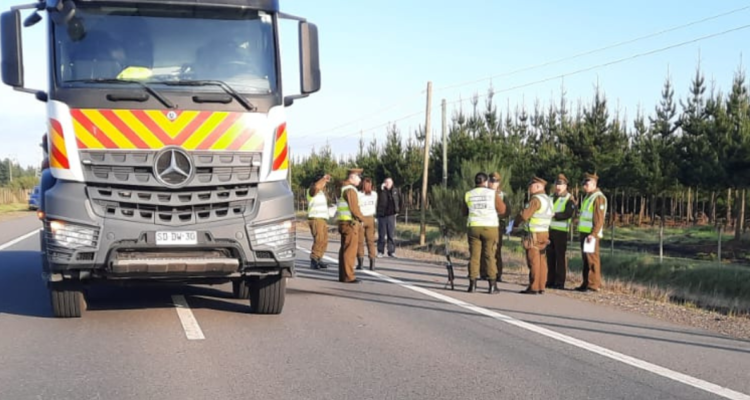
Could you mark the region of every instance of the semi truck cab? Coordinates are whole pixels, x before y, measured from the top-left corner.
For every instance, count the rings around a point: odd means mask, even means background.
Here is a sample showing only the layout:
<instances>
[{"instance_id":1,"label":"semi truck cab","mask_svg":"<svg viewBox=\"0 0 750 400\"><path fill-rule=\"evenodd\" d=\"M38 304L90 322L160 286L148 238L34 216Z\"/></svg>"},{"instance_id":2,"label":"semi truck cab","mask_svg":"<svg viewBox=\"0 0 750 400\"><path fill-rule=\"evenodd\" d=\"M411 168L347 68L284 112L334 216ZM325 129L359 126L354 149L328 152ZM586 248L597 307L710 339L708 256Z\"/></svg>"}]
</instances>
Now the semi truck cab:
<instances>
[{"instance_id":1,"label":"semi truck cab","mask_svg":"<svg viewBox=\"0 0 750 400\"><path fill-rule=\"evenodd\" d=\"M108 283L135 284L162 282L213 284L232 282L235 297L248 299L253 313L278 314L283 310L287 278L293 276L296 244L293 198L288 181L289 166L285 108L320 89L317 27L301 18L280 12L278 0L47 0L11 8L2 15L2 82L46 103L48 132L46 142L52 186L43 189L41 246L43 276L49 289L53 314L57 317L80 317L85 307L85 290L93 285ZM22 28L45 22L49 86L42 91L24 86L22 43ZM300 73L300 94L283 95L279 43L279 20L298 20ZM21 23L22 9L33 12Z\"/></svg>"}]
</instances>

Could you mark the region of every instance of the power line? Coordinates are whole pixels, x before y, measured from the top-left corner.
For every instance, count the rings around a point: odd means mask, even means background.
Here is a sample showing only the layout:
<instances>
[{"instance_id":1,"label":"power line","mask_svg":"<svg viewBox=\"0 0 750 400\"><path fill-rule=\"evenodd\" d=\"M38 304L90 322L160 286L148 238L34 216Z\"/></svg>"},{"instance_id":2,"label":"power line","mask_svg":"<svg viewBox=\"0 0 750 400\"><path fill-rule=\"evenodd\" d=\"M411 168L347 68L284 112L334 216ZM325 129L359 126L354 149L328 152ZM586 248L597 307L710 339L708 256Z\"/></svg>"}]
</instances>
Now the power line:
<instances>
[{"instance_id":1,"label":"power line","mask_svg":"<svg viewBox=\"0 0 750 400\"><path fill-rule=\"evenodd\" d=\"M408 101L413 100L417 95L421 96L425 91L420 91L422 92L412 94L412 95L402 97L401 100L392 103L388 106L378 110L372 113L364 115L355 119L339 125L332 128L323 129L309 134L305 134L301 136L315 136L320 134L337 130L341 128L349 126L361 121L365 120L382 113L403 105Z\"/></svg>"},{"instance_id":2,"label":"power line","mask_svg":"<svg viewBox=\"0 0 750 400\"><path fill-rule=\"evenodd\" d=\"M750 9L750 5L739 8L691 22L634 38L591 50L586 51L569 56L538 64L521 68L515 70L470 81L450 85L438 88L436 91L440 91L469 85L489 80L494 78L505 77L521 73L560 63L626 45L674 31L733 14Z\"/></svg>"},{"instance_id":3,"label":"power line","mask_svg":"<svg viewBox=\"0 0 750 400\"><path fill-rule=\"evenodd\" d=\"M558 75L491 92L494 94L507 92L570 76L613 65L680 47L690 44L742 30L750 28L750 24L744 25L713 34L703 36L686 41L645 52L634 54L630 56L584 68ZM424 113L424 111L418 111L371 127L366 129L335 137L325 139L340 139L356 135L386 126L390 124L416 116ZM454 104L463 102L470 99L460 99L448 102L447 104ZM488 95L482 95L472 96L472 98L483 98ZM313 148L315 144L304 146L298 148Z\"/></svg>"},{"instance_id":4,"label":"power line","mask_svg":"<svg viewBox=\"0 0 750 400\"><path fill-rule=\"evenodd\" d=\"M722 13L656 32L591 50L554 60L483 78L442 87L433 91L440 91L481 82L495 78L509 76L524 72L567 61L607 50L643 40L688 27L750 9L749 5ZM410 100L417 96L424 94L424 90L408 96L402 97L403 101L394 102L387 106L372 113L367 114L334 127L321 130L312 133L301 135L304 136L315 136L323 133L330 132L349 126L378 115L404 104L406 100Z\"/></svg>"},{"instance_id":5,"label":"power line","mask_svg":"<svg viewBox=\"0 0 750 400\"><path fill-rule=\"evenodd\" d=\"M379 124L359 131L353 132L346 134L333 137L326 137L325 139L326 141L331 140L341 139L354 136L380 128L384 127L396 122L404 120L423 114L425 110L420 111L405 115L397 118L384 123ZM318 143L315 143L302 146L298 146L297 148L310 148L314 147Z\"/></svg>"},{"instance_id":6,"label":"power line","mask_svg":"<svg viewBox=\"0 0 750 400\"><path fill-rule=\"evenodd\" d=\"M636 54L626 57L611 61L562 74L538 80L492 92L493 94L511 91L570 76L624 62L673 49L704 40L720 36L744 29L750 28L750 24L747 24L720 32L700 37L679 43L646 52ZM466 101L465 99L459 99L449 102L449 105ZM471 98L481 98L486 97L486 95L478 95Z\"/></svg>"}]
</instances>

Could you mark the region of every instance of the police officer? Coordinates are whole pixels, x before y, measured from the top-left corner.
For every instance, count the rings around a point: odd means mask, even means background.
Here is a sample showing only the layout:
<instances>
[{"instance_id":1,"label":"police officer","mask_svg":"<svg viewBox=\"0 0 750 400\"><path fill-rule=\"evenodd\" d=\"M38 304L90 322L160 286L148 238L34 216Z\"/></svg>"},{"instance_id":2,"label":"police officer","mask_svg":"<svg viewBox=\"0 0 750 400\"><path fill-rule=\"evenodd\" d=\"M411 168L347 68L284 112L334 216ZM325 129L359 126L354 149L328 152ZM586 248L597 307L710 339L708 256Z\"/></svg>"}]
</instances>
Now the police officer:
<instances>
[{"instance_id":1,"label":"police officer","mask_svg":"<svg viewBox=\"0 0 750 400\"><path fill-rule=\"evenodd\" d=\"M505 206L503 202L494 190L488 188L488 175L481 172L476 174L475 179L476 187L465 194L465 203L463 207L463 213L467 217L468 237L470 252L469 277L470 281L468 292L473 293L476 289L476 281L480 274L480 265L483 259L487 268L487 275L489 282L488 294L495 294L499 292L497 285L497 272L495 256L499 230L499 221L498 214L505 214Z\"/></svg>"},{"instance_id":2,"label":"police officer","mask_svg":"<svg viewBox=\"0 0 750 400\"><path fill-rule=\"evenodd\" d=\"M553 197L553 209L554 215L549 229L550 243L549 251L547 251L548 279L546 287L556 289L564 289L567 271L567 260L566 253L571 220L576 208L575 200L567 190L568 180L564 174L559 174L555 183L555 193Z\"/></svg>"},{"instance_id":3,"label":"police officer","mask_svg":"<svg viewBox=\"0 0 750 400\"><path fill-rule=\"evenodd\" d=\"M591 291L598 292L601 288L601 264L599 252L600 250L600 241L603 236L603 231L607 205L607 200L605 196L598 187L598 175L586 173L583 182L583 189L586 194L581 206L578 229L582 248L583 272L583 283L576 290L584 292ZM593 252L588 253L583 250L586 244L595 246Z\"/></svg>"},{"instance_id":4,"label":"police officer","mask_svg":"<svg viewBox=\"0 0 750 400\"><path fill-rule=\"evenodd\" d=\"M323 261L323 257L327 249L328 243L328 220L329 216L328 205L328 200L325 191L325 186L332 178L327 174L323 176L318 176L315 182L306 190L306 196L308 208L308 222L313 239L313 244L310 259L310 267L313 269L323 269L327 268L327 264Z\"/></svg>"},{"instance_id":5,"label":"police officer","mask_svg":"<svg viewBox=\"0 0 750 400\"><path fill-rule=\"evenodd\" d=\"M363 170L358 168L353 168L348 171L348 179L342 182L341 195L337 206L338 218L338 231L341 236L341 245L339 251L339 281L345 283L361 283L356 278L354 272L359 240L360 225L364 218L359 207L358 194L357 188L361 181L361 174Z\"/></svg>"},{"instance_id":6,"label":"police officer","mask_svg":"<svg viewBox=\"0 0 750 400\"><path fill-rule=\"evenodd\" d=\"M373 183L371 178L365 177L362 183L362 191L358 192L360 209L364 217L362 225L361 225L357 256L357 270L361 270L363 266L365 248L365 244L367 245L369 260L369 266L370 270L374 270L376 254L375 239L375 219L377 202L378 196L377 192L373 190Z\"/></svg>"},{"instance_id":7,"label":"police officer","mask_svg":"<svg viewBox=\"0 0 750 400\"><path fill-rule=\"evenodd\" d=\"M543 294L547 278L547 264L545 254L545 250L549 242L549 227L553 216L552 207L552 202L545 192L547 182L543 179L535 176L529 183L530 200L526 208L517 215L514 225L518 226L522 223L527 222L524 230L523 245L526 252L527 264L530 271L529 276L529 286L519 293L528 294Z\"/></svg>"}]
</instances>

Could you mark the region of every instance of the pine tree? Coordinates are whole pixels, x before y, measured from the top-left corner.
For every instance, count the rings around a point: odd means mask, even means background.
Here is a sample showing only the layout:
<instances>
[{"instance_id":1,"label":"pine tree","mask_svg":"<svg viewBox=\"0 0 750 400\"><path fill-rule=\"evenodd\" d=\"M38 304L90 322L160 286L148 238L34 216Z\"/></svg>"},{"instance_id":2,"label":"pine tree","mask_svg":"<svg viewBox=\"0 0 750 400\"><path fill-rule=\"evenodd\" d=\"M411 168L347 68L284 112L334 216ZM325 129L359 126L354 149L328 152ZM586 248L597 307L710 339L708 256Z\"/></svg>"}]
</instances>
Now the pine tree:
<instances>
[{"instance_id":1,"label":"pine tree","mask_svg":"<svg viewBox=\"0 0 750 400\"><path fill-rule=\"evenodd\" d=\"M741 190L741 197L735 206L735 239L739 240L741 236L743 227L746 188L750 187L750 130L750 104L744 71L740 68L735 74L731 92L727 100L727 110L729 121L725 152L722 162L725 172L731 179L728 184L736 190Z\"/></svg>"}]
</instances>

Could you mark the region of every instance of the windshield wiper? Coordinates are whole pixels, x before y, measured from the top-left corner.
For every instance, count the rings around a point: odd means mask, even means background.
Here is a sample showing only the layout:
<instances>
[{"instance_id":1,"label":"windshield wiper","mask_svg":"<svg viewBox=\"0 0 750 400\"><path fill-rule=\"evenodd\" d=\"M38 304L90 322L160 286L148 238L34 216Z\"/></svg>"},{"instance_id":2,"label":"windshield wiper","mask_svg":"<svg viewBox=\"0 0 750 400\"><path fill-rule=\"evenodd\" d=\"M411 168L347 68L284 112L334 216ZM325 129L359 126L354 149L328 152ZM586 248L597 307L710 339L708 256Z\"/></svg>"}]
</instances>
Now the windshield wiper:
<instances>
[{"instance_id":1,"label":"windshield wiper","mask_svg":"<svg viewBox=\"0 0 750 400\"><path fill-rule=\"evenodd\" d=\"M160 81L157 83L174 86L217 86L223 89L226 93L230 95L246 108L249 111L255 111L258 109L244 97L224 81L218 80L178 80L176 81Z\"/></svg>"},{"instance_id":2,"label":"windshield wiper","mask_svg":"<svg viewBox=\"0 0 750 400\"><path fill-rule=\"evenodd\" d=\"M95 78L91 79L66 80L65 83L71 83L75 82L90 83L119 84L135 84L140 86L148 93L152 95L162 103L166 107L172 109L176 107L172 102L152 88L152 87L144 83L139 81L122 79L112 78Z\"/></svg>"}]
</instances>

